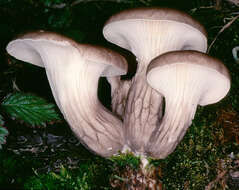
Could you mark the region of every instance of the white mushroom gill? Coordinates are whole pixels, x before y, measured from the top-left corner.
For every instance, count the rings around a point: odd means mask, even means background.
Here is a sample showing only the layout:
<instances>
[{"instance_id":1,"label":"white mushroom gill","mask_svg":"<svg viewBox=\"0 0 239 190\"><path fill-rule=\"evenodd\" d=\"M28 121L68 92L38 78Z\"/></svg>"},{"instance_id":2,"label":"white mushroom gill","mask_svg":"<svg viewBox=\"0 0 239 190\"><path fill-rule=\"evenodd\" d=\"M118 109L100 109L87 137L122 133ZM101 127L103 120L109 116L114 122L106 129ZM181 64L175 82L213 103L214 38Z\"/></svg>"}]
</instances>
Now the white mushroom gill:
<instances>
[{"instance_id":1,"label":"white mushroom gill","mask_svg":"<svg viewBox=\"0 0 239 190\"><path fill-rule=\"evenodd\" d=\"M200 58L202 62L213 61L213 59L206 60L208 56L191 51L179 51L176 53L172 52L164 55L159 56L159 58L152 61L152 65L157 62L158 66L153 67L148 71L147 78L150 85L159 92L164 95L166 104L165 107L165 113L161 122L157 129L152 134L147 147L148 154L154 157L160 158L164 158L174 151L175 148L182 139L188 128L191 124L195 114L198 105L205 105L217 102L226 95L230 88L230 79L225 75L224 75L217 70L204 64L200 65ZM195 59L199 59L196 63L191 60L186 58L180 61L180 57L176 62L176 56L181 56L190 55L190 53L195 55ZM171 55L175 57L174 62L167 61L167 56L169 59ZM212 64L219 64L216 62ZM161 61L162 65L159 65ZM166 62L162 63L166 60Z\"/></svg>"},{"instance_id":2,"label":"white mushroom gill","mask_svg":"<svg viewBox=\"0 0 239 190\"><path fill-rule=\"evenodd\" d=\"M152 59L164 53L169 51L180 50L197 50L202 52L206 52L207 46L207 39L205 35L198 30L191 26L183 23L170 20L158 20L136 19L129 19L125 20L113 22L106 25L103 30L103 33L106 39L113 43L130 51L136 56L138 62L137 73L144 72L147 66Z\"/></svg>"},{"instance_id":3,"label":"white mushroom gill","mask_svg":"<svg viewBox=\"0 0 239 190\"><path fill-rule=\"evenodd\" d=\"M71 45L72 44L64 40L60 41L45 39L27 39L27 38L11 41L7 47L7 52L18 59L30 62L34 64L39 63L38 65L45 67L48 79L55 99L58 106L74 132L79 138L83 144L98 154L105 157L110 156L121 150L123 141L122 134L122 122L106 109L102 106L97 97L98 80L101 75L111 75L110 66L101 62L95 62L96 59L89 57L90 53L84 52L84 44L82 50ZM94 51L94 48L87 47L87 51Z\"/></svg>"}]
</instances>

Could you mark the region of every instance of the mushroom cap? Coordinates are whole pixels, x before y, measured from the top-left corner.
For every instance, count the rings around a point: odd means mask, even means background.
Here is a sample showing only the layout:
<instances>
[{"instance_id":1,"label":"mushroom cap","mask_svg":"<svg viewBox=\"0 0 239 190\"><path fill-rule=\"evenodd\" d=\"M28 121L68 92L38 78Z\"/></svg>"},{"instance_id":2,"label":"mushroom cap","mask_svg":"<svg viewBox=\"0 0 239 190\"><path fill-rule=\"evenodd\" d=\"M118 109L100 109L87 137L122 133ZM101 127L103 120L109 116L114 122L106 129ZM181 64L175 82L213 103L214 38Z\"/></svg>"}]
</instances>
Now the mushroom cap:
<instances>
[{"instance_id":1,"label":"mushroom cap","mask_svg":"<svg viewBox=\"0 0 239 190\"><path fill-rule=\"evenodd\" d=\"M197 29L206 36L207 36L206 30L205 29L199 22L194 19L189 15L183 12L173 9L165 8L161 8L157 7L151 8L143 7L145 8L137 8L125 10L117 14L112 16L105 24L105 26L111 23L119 21L128 20L134 20L132 19L139 20L169 20L179 22L190 25L195 28Z\"/></svg>"},{"instance_id":2,"label":"mushroom cap","mask_svg":"<svg viewBox=\"0 0 239 190\"><path fill-rule=\"evenodd\" d=\"M112 76L123 75L127 73L127 63L124 57L117 53L109 49L98 46L95 46L87 44L80 44L69 38L53 32L49 32L40 30L41 31L32 32L19 36L18 38L10 42L7 46L7 52L14 57L25 62L29 62L33 64L41 67L45 67L44 62L40 54L38 53L37 48L38 44L40 47L41 43L45 43L44 49L53 45L60 47L69 48L76 48L79 53L86 61L90 63L101 64L105 67L103 73L102 71L101 76ZM58 56L57 48L54 49L56 56Z\"/></svg>"},{"instance_id":3,"label":"mushroom cap","mask_svg":"<svg viewBox=\"0 0 239 190\"><path fill-rule=\"evenodd\" d=\"M166 76L167 78L163 75L164 72L171 69L177 65L181 65L181 69L187 70L187 72L190 72L190 69L196 69L198 74L196 77L201 81L203 88L203 92L197 92L201 94L198 104L202 106L215 103L219 101L224 98L230 89L230 76L227 68L223 64L222 62L203 53L197 51L187 50L183 51L175 51L166 53L159 56L152 60L147 69L147 80L150 85L159 92L165 95L165 93L160 81L164 81L170 88L170 76ZM170 75L173 76L176 74L172 72Z\"/></svg>"},{"instance_id":4,"label":"mushroom cap","mask_svg":"<svg viewBox=\"0 0 239 190\"><path fill-rule=\"evenodd\" d=\"M206 51L207 45L207 34L205 29L199 22L194 19L189 15L183 12L177 10L166 8L162 8L156 7L154 8L136 8L123 11L117 14L112 16L105 24L103 31L105 38L109 41L113 43L126 49L131 50L126 40L124 34L123 36L119 30L113 25L120 25L121 28L123 23L129 21L133 21L143 25L141 21L152 21L152 25L161 25L163 21L164 23L173 22L179 24L177 30L174 31L176 36L181 27L190 28L191 31L197 32L197 35L203 38L201 46L196 44L200 42L189 41L183 49L194 49L202 51ZM186 38L190 35L185 33L185 36L179 36L183 39ZM129 29L131 33L136 33L136 31ZM162 30L164 27L162 24ZM141 40L143 39L138 39Z\"/></svg>"}]
</instances>

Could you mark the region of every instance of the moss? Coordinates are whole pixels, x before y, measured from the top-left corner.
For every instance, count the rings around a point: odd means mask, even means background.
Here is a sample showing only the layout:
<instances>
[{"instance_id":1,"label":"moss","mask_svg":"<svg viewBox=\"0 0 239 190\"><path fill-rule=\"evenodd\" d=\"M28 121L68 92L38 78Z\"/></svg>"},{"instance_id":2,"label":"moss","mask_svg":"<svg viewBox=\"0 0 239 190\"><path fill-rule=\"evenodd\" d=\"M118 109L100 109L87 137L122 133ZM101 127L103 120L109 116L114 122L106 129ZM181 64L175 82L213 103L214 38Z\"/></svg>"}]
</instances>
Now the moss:
<instances>
[{"instance_id":1,"label":"moss","mask_svg":"<svg viewBox=\"0 0 239 190\"><path fill-rule=\"evenodd\" d=\"M35 171L35 176L31 177L26 181L24 185L24 189L50 190L59 189L85 190L106 190L110 189L109 180L108 182L110 170L102 159L95 159L87 162L81 163L77 169L73 170L66 168L62 165L59 172L50 172L46 174L39 174Z\"/></svg>"},{"instance_id":2,"label":"moss","mask_svg":"<svg viewBox=\"0 0 239 190\"><path fill-rule=\"evenodd\" d=\"M31 159L25 160L24 160L19 156L13 154L7 151L3 150L0 153L0 166L1 170L0 181L0 187L4 187L4 189L22 189L26 178L33 175L33 172L31 166L39 167L38 163L33 162Z\"/></svg>"},{"instance_id":3,"label":"moss","mask_svg":"<svg viewBox=\"0 0 239 190\"><path fill-rule=\"evenodd\" d=\"M113 156L108 160L112 161L112 166L110 167L116 168L116 167L120 169L122 169L126 167L127 166L132 167L130 168L135 169L139 168L140 162L140 158L135 156L131 153L128 153L124 154L120 154L116 156Z\"/></svg>"},{"instance_id":4,"label":"moss","mask_svg":"<svg viewBox=\"0 0 239 190\"><path fill-rule=\"evenodd\" d=\"M233 47L239 45L239 18L234 23L220 34L209 52L210 55L222 60L229 70L231 75L232 85L229 95L224 100L217 104L198 108L197 113L192 125L187 132L183 140L172 154L167 158L163 160L151 160L151 164L161 168L162 174L159 180L162 180L166 189L178 189L193 190L202 189L217 177L220 163L223 161L227 162L228 156L231 152L238 153L238 145L233 137L226 140L225 133L224 124L218 122L219 118L226 119L219 113L226 110L230 105L237 115L239 111L239 65L234 62L231 52ZM30 29L48 29L61 32L80 41L107 45L102 35L102 26L106 19L114 13L120 10L132 7L142 6L141 1L131 1L134 3L89 3L85 3L68 10L64 9L62 15L60 10L50 9L41 5L36 1L28 1L20 2L14 2L12 6L4 4L5 11L2 17L2 40L4 49L7 42L17 33ZM129 154L113 157L109 160L99 159L91 159L87 162L81 162L77 170L71 170L65 166L61 168L60 173L53 172L42 174L34 173L31 167L36 168L41 163L36 163L28 162L17 156L1 151L0 167L1 169L0 182L0 186L12 189L18 188L22 189L24 184L25 189L110 189L109 178L119 173L120 169L130 167L136 170L139 166L139 158ZM209 45L223 26L231 20L233 10L223 9L220 12L213 9L200 9L197 3L197 9L188 11L192 16L200 21L205 27L208 33L208 41ZM16 78L25 86L21 88L32 92L31 88L25 87L30 77L21 81L18 73ZM49 0L42 1L44 5L49 6L52 4ZM151 0L152 5L159 5L158 1ZM221 189L220 183L214 188ZM4 91L9 88L0 88ZM2 78L2 83L7 83ZM26 75L26 69L24 69L24 75ZM60 3L65 1L56 0ZM6 53L1 53L2 57ZM94 13L89 15L89 12ZM3 58L0 59L4 62Z\"/></svg>"}]
</instances>

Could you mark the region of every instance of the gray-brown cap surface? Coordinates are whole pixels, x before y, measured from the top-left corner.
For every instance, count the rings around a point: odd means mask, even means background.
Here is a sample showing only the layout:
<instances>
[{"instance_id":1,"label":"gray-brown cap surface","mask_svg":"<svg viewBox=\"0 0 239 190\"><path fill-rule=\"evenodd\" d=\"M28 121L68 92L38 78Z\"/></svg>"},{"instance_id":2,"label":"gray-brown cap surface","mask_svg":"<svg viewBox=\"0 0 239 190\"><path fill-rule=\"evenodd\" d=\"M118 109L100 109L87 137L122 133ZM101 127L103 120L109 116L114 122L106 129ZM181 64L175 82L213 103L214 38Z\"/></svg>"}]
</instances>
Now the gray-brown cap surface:
<instances>
[{"instance_id":1,"label":"gray-brown cap surface","mask_svg":"<svg viewBox=\"0 0 239 190\"><path fill-rule=\"evenodd\" d=\"M106 25L115 22L119 21L135 19L156 20L169 20L184 23L190 25L195 28L199 30L200 32L206 36L207 36L206 30L205 29L199 22L194 19L189 15L183 12L174 9L154 7L155 8L138 8L121 11L121 12L112 16L105 24Z\"/></svg>"}]
</instances>

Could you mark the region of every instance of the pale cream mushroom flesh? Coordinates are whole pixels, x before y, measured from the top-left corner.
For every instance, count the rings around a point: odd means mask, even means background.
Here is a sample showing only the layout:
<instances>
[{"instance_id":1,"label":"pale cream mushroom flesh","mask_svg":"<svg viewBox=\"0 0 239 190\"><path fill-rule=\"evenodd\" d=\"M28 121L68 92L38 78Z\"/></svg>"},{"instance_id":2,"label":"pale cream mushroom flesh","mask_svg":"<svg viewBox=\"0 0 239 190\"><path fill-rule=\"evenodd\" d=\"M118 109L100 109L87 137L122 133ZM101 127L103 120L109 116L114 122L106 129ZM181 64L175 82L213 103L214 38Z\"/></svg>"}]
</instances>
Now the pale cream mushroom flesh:
<instances>
[{"instance_id":1,"label":"pale cream mushroom flesh","mask_svg":"<svg viewBox=\"0 0 239 190\"><path fill-rule=\"evenodd\" d=\"M50 32L39 31L26 34L10 42L7 47L7 52L14 57L18 59L41 67L45 67L47 76L56 102L62 113L74 132L83 144L92 151L102 156L107 157L117 153L121 150L123 145L122 122L102 105L99 101L97 97L98 81L99 77L104 76L110 77L127 74L127 64L124 58L120 55L110 50L101 47L79 44L69 38Z\"/></svg>"},{"instance_id":2,"label":"pale cream mushroom flesh","mask_svg":"<svg viewBox=\"0 0 239 190\"><path fill-rule=\"evenodd\" d=\"M148 143L147 150L149 155L158 158L164 158L174 150L183 137L186 131L191 124L192 120L193 119L198 105L202 106L215 103L219 101L226 96L230 88L230 77L227 68L218 60L200 52L194 51L177 51L166 53L152 60L147 70L147 81L152 87L165 97L165 114L159 126L152 134Z\"/></svg>"},{"instance_id":3,"label":"pale cream mushroom flesh","mask_svg":"<svg viewBox=\"0 0 239 190\"><path fill-rule=\"evenodd\" d=\"M144 154L147 150L146 146L152 133L159 124L161 118L162 108L162 96L150 87L146 81L146 70L149 63L152 59L168 51L181 50L197 50L202 52L206 52L207 46L207 36L205 30L202 25L186 14L176 10L163 8L140 8L123 11L111 17L106 23L103 29L104 37L109 41L132 52L136 56L138 63L136 74L131 81L120 81L119 77L111 78L109 79L112 89L112 101L113 111L122 116L124 120L124 128L125 148L137 154Z\"/></svg>"}]
</instances>

